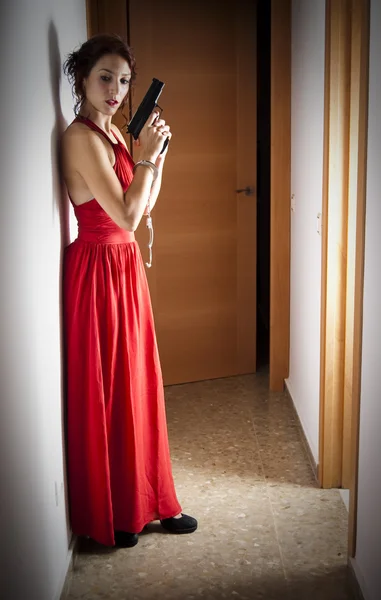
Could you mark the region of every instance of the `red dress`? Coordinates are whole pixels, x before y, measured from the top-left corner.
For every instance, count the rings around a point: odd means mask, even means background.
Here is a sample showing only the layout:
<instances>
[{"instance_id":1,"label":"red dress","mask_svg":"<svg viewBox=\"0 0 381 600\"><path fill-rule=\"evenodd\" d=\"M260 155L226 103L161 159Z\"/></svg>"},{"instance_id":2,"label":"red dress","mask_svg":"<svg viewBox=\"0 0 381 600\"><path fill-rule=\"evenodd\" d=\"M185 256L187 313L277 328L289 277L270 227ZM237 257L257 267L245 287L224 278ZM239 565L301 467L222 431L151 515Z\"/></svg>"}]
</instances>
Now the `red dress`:
<instances>
[{"instance_id":1,"label":"red dress","mask_svg":"<svg viewBox=\"0 0 381 600\"><path fill-rule=\"evenodd\" d=\"M64 264L64 322L67 377L67 426L69 499L72 530L76 535L86 535L105 545L114 545L114 529L138 534L151 520L173 517L181 512L173 481L167 433L163 385L149 292L143 261L133 233L120 229L95 199L74 208L78 223L78 238L65 249ZM132 179L133 161L126 148L119 140L116 144L91 121L81 118L81 122L100 133L112 144L116 159L114 169L125 192Z\"/></svg>"}]
</instances>

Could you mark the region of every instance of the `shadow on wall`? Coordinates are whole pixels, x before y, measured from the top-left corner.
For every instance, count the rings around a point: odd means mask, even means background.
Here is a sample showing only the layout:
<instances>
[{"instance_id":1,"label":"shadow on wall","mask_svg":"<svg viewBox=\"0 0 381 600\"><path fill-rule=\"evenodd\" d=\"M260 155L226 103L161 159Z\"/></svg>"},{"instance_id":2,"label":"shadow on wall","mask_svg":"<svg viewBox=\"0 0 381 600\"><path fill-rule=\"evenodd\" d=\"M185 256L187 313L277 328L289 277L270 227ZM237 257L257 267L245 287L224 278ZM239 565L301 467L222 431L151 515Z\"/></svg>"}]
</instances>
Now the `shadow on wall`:
<instances>
[{"instance_id":1,"label":"shadow on wall","mask_svg":"<svg viewBox=\"0 0 381 600\"><path fill-rule=\"evenodd\" d=\"M50 77L51 88L53 105L55 113L55 124L51 134L51 148L52 182L53 210L54 215L57 209L60 217L61 237L61 245L62 251L68 245L70 240L69 219L69 200L64 183L61 170L60 149L60 143L61 137L68 125L62 113L60 98L60 89L62 68L61 57L58 42L58 37L56 28L53 22L50 22L48 35L49 53Z\"/></svg>"},{"instance_id":2,"label":"shadow on wall","mask_svg":"<svg viewBox=\"0 0 381 600\"><path fill-rule=\"evenodd\" d=\"M60 318L61 386L62 410L62 439L64 463L63 468L65 480L65 492L67 516L68 537L70 540L71 534L69 523L67 492L66 467L66 405L65 401L66 393L65 383L66 379L65 372L63 322L62 292L63 258L65 248L70 242L69 212L70 206L69 199L63 177L61 163L61 138L68 125L62 113L60 97L60 89L62 69L62 64L57 31L54 23L50 20L48 31L48 46L52 100L55 114L55 123L51 135L52 194L53 206L52 205L53 219L58 212L60 221L61 243L59 280Z\"/></svg>"}]
</instances>

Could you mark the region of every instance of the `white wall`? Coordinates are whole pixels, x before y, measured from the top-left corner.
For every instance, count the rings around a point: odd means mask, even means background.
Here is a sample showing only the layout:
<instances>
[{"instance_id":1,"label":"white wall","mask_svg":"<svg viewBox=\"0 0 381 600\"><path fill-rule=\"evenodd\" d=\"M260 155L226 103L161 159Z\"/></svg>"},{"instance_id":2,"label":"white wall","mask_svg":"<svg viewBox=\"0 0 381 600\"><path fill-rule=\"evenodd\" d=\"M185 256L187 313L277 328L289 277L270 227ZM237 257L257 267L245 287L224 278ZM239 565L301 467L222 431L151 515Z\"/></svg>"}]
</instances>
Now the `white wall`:
<instances>
[{"instance_id":1,"label":"white wall","mask_svg":"<svg viewBox=\"0 0 381 600\"><path fill-rule=\"evenodd\" d=\"M0 55L2 79L0 99L1 123L1 157L0 274L1 289L0 304L1 397L0 420L0 520L1 566L0 597L5 600L53 600L59 596L68 565L70 536L65 499L62 423L60 300L61 259L64 233L68 228L67 218L60 209L60 193L56 163L56 136L65 119L68 123L73 117L71 91L67 82L59 80L63 60L68 52L86 39L85 0L14 0L0 5ZM56 502L55 481L58 493Z\"/></svg>"},{"instance_id":2,"label":"white wall","mask_svg":"<svg viewBox=\"0 0 381 600\"><path fill-rule=\"evenodd\" d=\"M380 167L381 145L381 64L380 60L381 52L381 3L371 1L370 66L368 148L366 220L363 325L362 380L361 399L358 497L357 544L356 558L353 564L363 589L366 600L376 600L380 599L381 581L381 521L380 517L381 495L381 444L380 439L381 417L381 273L380 269L381 249L381 174Z\"/></svg>"},{"instance_id":3,"label":"white wall","mask_svg":"<svg viewBox=\"0 0 381 600\"><path fill-rule=\"evenodd\" d=\"M325 22L325 2L313 0L293 0L292 5L292 147L291 170L291 193L295 195L294 209L291 213L291 288L290 333L290 374L286 383L294 403L316 462L318 457L320 347L321 238L317 231L317 215L322 209L324 88Z\"/></svg>"}]
</instances>

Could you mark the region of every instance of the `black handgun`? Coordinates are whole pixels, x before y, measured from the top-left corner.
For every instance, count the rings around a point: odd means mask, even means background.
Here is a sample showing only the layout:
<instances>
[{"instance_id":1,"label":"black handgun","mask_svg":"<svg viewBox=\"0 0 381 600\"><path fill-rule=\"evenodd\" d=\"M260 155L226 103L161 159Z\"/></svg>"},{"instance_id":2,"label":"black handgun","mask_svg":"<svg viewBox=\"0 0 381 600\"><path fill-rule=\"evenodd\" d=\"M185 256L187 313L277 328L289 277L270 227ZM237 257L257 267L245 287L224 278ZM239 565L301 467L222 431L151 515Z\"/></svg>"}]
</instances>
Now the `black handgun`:
<instances>
[{"instance_id":1,"label":"black handgun","mask_svg":"<svg viewBox=\"0 0 381 600\"><path fill-rule=\"evenodd\" d=\"M160 107L157 103L159 97L165 84L154 77L152 82L142 101L127 127L127 132L131 134L136 141L144 125L155 107L157 107L162 111ZM164 151L168 144L169 139L167 136L160 154Z\"/></svg>"}]
</instances>

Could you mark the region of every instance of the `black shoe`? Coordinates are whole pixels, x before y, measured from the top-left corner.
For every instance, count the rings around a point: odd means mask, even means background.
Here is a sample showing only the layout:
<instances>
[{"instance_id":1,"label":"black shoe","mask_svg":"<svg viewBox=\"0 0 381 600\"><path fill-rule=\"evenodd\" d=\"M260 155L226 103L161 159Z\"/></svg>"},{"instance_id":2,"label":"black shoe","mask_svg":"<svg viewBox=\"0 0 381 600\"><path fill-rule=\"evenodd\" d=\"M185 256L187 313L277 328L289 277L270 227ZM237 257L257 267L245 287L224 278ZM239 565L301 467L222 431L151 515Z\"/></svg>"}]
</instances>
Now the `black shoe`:
<instances>
[{"instance_id":1,"label":"black shoe","mask_svg":"<svg viewBox=\"0 0 381 600\"><path fill-rule=\"evenodd\" d=\"M114 532L115 544L116 546L122 548L126 548L135 546L138 542L138 534L121 531L116 531Z\"/></svg>"},{"instance_id":2,"label":"black shoe","mask_svg":"<svg viewBox=\"0 0 381 600\"><path fill-rule=\"evenodd\" d=\"M198 524L196 519L192 517L182 513L181 518L173 518L164 519L160 521L163 528L172 533L178 534L193 533L197 528Z\"/></svg>"}]
</instances>

